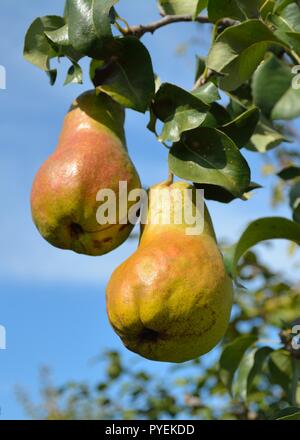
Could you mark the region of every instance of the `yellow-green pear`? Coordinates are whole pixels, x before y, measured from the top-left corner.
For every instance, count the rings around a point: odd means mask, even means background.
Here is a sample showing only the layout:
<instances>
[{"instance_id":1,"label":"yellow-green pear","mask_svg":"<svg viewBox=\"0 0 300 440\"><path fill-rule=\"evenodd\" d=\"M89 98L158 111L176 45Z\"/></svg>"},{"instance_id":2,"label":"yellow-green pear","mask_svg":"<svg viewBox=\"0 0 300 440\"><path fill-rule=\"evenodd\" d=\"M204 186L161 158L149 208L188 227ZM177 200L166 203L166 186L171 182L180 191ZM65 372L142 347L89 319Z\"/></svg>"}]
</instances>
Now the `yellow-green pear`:
<instances>
[{"instance_id":1,"label":"yellow-green pear","mask_svg":"<svg viewBox=\"0 0 300 440\"><path fill-rule=\"evenodd\" d=\"M93 90L83 94L76 99L65 118L61 135L56 150L41 167L34 180L31 197L31 204L33 220L42 236L50 243L59 248L72 250L79 253L90 255L102 255L114 249L125 241L133 228L127 217L120 222L118 209L116 213L115 223L102 224L98 222L97 211L105 199L98 201L97 196L98 192L103 189L112 190L118 203L119 196L119 181L127 182L128 193L133 189L140 188L140 180L135 168L131 161L126 148L124 129L124 109L105 94L98 94ZM124 194L128 210L133 203L127 202L127 194Z\"/></svg>"},{"instance_id":2,"label":"yellow-green pear","mask_svg":"<svg viewBox=\"0 0 300 440\"><path fill-rule=\"evenodd\" d=\"M164 182L151 188L149 192L149 206L147 222L142 232L139 246L135 253L116 269L109 282L106 295L108 316L113 327L128 349L152 360L170 362L183 362L193 359L210 351L224 336L229 322L233 296L232 282L225 269L223 259L218 247L211 219L203 200L197 203L196 188L184 182ZM185 220L189 207L192 214ZM161 197L162 191L170 197ZM165 221L169 214L169 222Z\"/></svg>"}]
</instances>

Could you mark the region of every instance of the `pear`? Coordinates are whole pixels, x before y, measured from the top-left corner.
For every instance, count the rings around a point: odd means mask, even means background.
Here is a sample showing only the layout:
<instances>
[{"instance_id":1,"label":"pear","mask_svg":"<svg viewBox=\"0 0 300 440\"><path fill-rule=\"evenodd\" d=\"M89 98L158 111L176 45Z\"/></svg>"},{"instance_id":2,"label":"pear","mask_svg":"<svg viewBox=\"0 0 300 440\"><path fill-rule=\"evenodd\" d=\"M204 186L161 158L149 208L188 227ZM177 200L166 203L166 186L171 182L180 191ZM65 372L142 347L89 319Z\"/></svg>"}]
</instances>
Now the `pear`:
<instances>
[{"instance_id":1,"label":"pear","mask_svg":"<svg viewBox=\"0 0 300 440\"><path fill-rule=\"evenodd\" d=\"M118 202L119 196L119 182L123 181L127 183L128 192L141 186L139 177L136 170L129 157L126 146L124 130L124 109L105 94L98 94L93 90L84 93L76 99L65 118L60 138L56 150L41 167L34 180L31 197L32 217L41 235L50 243L58 248L72 250L79 253L95 256L104 254L116 248L126 240L134 226L128 222L128 217L119 221L119 216L117 211L115 224L99 224L97 220L97 210L101 204L96 200L98 191L102 189L109 189L113 191ZM126 196L127 209L131 206Z\"/></svg>"},{"instance_id":2,"label":"pear","mask_svg":"<svg viewBox=\"0 0 300 440\"><path fill-rule=\"evenodd\" d=\"M195 187L183 182L166 182L153 186L149 192L149 206L147 223L142 231L139 247L128 259L115 270L107 287L106 297L109 320L127 348L150 360L169 362L184 362L198 357L210 351L223 338L229 322L233 296L232 282L225 269L223 259L218 247L211 219L203 200L202 211L197 203ZM190 190L190 203L195 220L202 220L203 228L197 228L197 234L191 234L191 224L186 224L181 211L187 207L184 195L186 189ZM159 204L158 190L166 190L169 194L168 201ZM170 211L169 224L165 221L164 213ZM183 198L184 202L181 206L176 203L178 196ZM179 225L178 214L183 220Z\"/></svg>"}]
</instances>

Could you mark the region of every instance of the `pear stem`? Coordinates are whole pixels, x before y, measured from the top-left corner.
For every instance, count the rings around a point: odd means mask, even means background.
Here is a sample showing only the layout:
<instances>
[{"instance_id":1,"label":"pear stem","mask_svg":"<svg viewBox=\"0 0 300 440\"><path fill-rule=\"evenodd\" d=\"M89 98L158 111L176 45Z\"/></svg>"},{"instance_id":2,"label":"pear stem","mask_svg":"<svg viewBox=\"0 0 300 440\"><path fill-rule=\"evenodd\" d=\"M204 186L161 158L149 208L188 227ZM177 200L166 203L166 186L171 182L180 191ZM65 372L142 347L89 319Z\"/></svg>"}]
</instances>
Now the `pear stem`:
<instances>
[{"instance_id":1,"label":"pear stem","mask_svg":"<svg viewBox=\"0 0 300 440\"><path fill-rule=\"evenodd\" d=\"M174 175L170 170L169 172L168 178L164 183L167 185L172 185L174 181Z\"/></svg>"},{"instance_id":2,"label":"pear stem","mask_svg":"<svg viewBox=\"0 0 300 440\"><path fill-rule=\"evenodd\" d=\"M118 31L124 35L126 35L128 32L128 30L123 28L124 27L121 27L119 23L116 21L114 24L114 25L117 29Z\"/></svg>"}]
</instances>

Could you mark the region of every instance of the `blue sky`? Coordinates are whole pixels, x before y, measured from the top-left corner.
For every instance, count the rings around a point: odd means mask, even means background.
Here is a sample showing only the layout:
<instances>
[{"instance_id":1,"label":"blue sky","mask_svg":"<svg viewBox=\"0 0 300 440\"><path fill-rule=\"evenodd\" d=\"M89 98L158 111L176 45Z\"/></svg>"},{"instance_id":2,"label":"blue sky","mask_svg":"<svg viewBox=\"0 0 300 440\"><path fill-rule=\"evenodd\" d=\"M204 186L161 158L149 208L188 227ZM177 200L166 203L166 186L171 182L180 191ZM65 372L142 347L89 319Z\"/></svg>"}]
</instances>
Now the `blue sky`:
<instances>
[{"instance_id":1,"label":"blue sky","mask_svg":"<svg viewBox=\"0 0 300 440\"><path fill-rule=\"evenodd\" d=\"M134 251L137 243L130 241L106 256L95 258L78 255L51 247L40 237L32 223L29 204L30 191L33 178L39 167L55 147L64 115L73 99L79 94L90 87L88 76L88 64L84 63L85 85L62 87L67 65L62 61L59 71L58 83L50 88L46 75L23 60L22 55L24 33L31 22L36 16L60 14L63 7L63 0L2 0L0 23L0 65L5 66L7 73L7 90L0 90L0 198L2 206L0 221L0 322L7 329L7 351L0 351L0 419L25 417L15 400L13 388L17 384L24 385L35 397L37 390L37 373L40 366L46 364L53 368L55 381L60 382L71 379L95 379L101 375L101 366L91 367L88 360L105 349L116 348L122 350L129 362L139 357L127 353L108 324L105 309L105 285L115 267ZM176 24L160 30L153 36L148 34L142 40L151 52L155 70L162 80L174 83L188 89L192 87L195 67L195 54L205 54L209 39L206 27L188 24ZM149 117L128 110L126 125L127 139L130 152L145 186L150 185L164 179L167 174L166 151L145 128ZM259 217L274 214L269 205L269 192L272 179L264 179L265 188L255 193L249 202L236 201L229 205L214 203L209 204L218 237L234 241L249 221ZM121 0L117 11L132 24L144 23L158 18L155 0ZM278 243L269 250L262 248L262 254L265 259L272 255L272 265L276 268L287 272L291 263L286 259L286 243ZM260 169L263 160L253 153L245 153L254 171L252 179L261 182ZM180 45L191 42L190 47L184 55L176 56L176 48ZM141 365L158 371L158 364L138 359ZM291 216L288 208L280 208L275 215Z\"/></svg>"}]
</instances>

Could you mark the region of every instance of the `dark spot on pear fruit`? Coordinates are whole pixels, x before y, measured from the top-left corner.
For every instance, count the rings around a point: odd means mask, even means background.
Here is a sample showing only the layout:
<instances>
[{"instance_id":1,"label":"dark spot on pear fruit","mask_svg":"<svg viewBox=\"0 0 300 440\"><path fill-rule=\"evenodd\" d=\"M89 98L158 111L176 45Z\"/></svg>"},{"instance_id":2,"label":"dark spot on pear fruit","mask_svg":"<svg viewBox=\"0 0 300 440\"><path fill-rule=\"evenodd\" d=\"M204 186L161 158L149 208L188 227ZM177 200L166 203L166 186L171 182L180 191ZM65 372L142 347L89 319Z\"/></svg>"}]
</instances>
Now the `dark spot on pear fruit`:
<instances>
[{"instance_id":1,"label":"dark spot on pear fruit","mask_svg":"<svg viewBox=\"0 0 300 440\"><path fill-rule=\"evenodd\" d=\"M141 333L140 332L139 339L143 342L154 342L158 340L160 336L160 334L152 329L144 328Z\"/></svg>"},{"instance_id":2,"label":"dark spot on pear fruit","mask_svg":"<svg viewBox=\"0 0 300 440\"><path fill-rule=\"evenodd\" d=\"M112 237L108 237L104 239L103 238L102 243L105 243L112 242L113 238L112 240Z\"/></svg>"},{"instance_id":3,"label":"dark spot on pear fruit","mask_svg":"<svg viewBox=\"0 0 300 440\"><path fill-rule=\"evenodd\" d=\"M83 228L77 223L71 223L70 228L70 233L72 238L77 239L81 236L84 232Z\"/></svg>"},{"instance_id":4,"label":"dark spot on pear fruit","mask_svg":"<svg viewBox=\"0 0 300 440\"><path fill-rule=\"evenodd\" d=\"M104 242L97 240L93 240L93 244L96 249L101 249L103 246L102 247L103 243Z\"/></svg>"},{"instance_id":5,"label":"dark spot on pear fruit","mask_svg":"<svg viewBox=\"0 0 300 440\"><path fill-rule=\"evenodd\" d=\"M122 225L121 225L119 229L119 231L121 231L125 229L125 227L126 229L128 225L126 224Z\"/></svg>"},{"instance_id":6,"label":"dark spot on pear fruit","mask_svg":"<svg viewBox=\"0 0 300 440\"><path fill-rule=\"evenodd\" d=\"M97 249L101 249L105 243L109 243L113 241L112 237L108 237L102 240L93 240L93 244Z\"/></svg>"}]
</instances>

